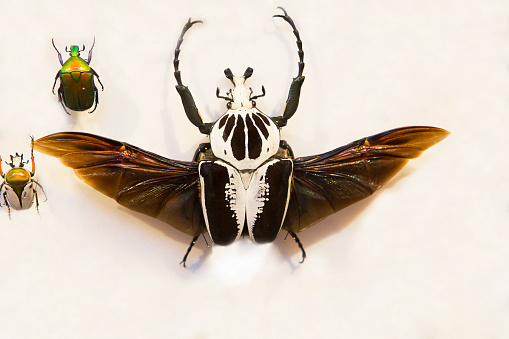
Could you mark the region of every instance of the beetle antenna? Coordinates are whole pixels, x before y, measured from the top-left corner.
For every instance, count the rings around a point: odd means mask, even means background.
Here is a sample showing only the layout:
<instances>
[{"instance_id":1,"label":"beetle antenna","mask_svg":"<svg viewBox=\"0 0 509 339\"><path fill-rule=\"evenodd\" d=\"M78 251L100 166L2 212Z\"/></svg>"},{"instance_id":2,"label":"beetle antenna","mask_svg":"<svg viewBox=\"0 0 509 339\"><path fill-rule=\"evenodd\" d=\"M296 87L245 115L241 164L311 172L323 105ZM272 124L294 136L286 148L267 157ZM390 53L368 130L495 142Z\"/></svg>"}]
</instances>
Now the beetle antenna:
<instances>
[{"instance_id":1,"label":"beetle antenna","mask_svg":"<svg viewBox=\"0 0 509 339\"><path fill-rule=\"evenodd\" d=\"M307 256L302 244L296 234L297 233L292 232L288 232L288 234L292 236L292 237L296 242L299 248L301 249L302 253L302 260L300 261L301 265L305 260ZM286 237L285 238L286 240Z\"/></svg>"},{"instance_id":2,"label":"beetle antenna","mask_svg":"<svg viewBox=\"0 0 509 339\"><path fill-rule=\"evenodd\" d=\"M66 46L65 49L66 52L70 52L70 50L68 50L68 46Z\"/></svg>"},{"instance_id":3,"label":"beetle antenna","mask_svg":"<svg viewBox=\"0 0 509 339\"><path fill-rule=\"evenodd\" d=\"M200 235L196 235L198 236L194 236L187 250L183 259L180 264L182 264L185 269L186 265L186 263L185 265L188 256L191 250L195 244Z\"/></svg>"}]
</instances>

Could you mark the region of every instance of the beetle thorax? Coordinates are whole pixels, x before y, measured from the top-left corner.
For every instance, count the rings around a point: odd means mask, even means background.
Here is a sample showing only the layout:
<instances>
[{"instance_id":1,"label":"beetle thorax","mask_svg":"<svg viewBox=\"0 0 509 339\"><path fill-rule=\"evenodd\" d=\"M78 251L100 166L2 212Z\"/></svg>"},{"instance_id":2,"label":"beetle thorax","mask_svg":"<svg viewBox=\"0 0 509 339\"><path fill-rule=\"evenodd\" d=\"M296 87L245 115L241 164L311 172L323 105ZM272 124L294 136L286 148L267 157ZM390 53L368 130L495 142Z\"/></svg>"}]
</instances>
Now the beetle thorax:
<instances>
[{"instance_id":1,"label":"beetle thorax","mask_svg":"<svg viewBox=\"0 0 509 339\"><path fill-rule=\"evenodd\" d=\"M210 139L212 150L215 156L229 163L239 170L253 170L257 168L277 152L280 140L279 130L276 124L267 116L256 108L238 107L240 108L228 110L216 123L212 129L210 135Z\"/></svg>"}]
</instances>

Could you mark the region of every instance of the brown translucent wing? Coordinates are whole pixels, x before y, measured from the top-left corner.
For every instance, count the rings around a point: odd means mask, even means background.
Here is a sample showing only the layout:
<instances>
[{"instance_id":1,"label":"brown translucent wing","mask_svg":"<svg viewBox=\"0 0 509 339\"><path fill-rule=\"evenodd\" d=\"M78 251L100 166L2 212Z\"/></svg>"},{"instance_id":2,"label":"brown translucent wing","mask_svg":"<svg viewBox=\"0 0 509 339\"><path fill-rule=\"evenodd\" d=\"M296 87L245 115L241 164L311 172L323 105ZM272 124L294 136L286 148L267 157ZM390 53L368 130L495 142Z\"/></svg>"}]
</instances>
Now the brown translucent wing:
<instances>
[{"instance_id":1,"label":"brown translucent wing","mask_svg":"<svg viewBox=\"0 0 509 339\"><path fill-rule=\"evenodd\" d=\"M198 194L198 178L197 163L171 160L128 144L86 133L67 132L53 134L34 141L34 148L43 153L56 157L66 166L73 168L76 175L82 180L102 193L114 199L120 204L130 209L164 221L173 227L187 234L194 236L201 234L206 230Z\"/></svg>"},{"instance_id":2,"label":"brown translucent wing","mask_svg":"<svg viewBox=\"0 0 509 339\"><path fill-rule=\"evenodd\" d=\"M294 171L290 199L286 217L283 226L285 230L297 233L311 226L327 216L370 195L382 186L404 166L410 159L418 157L423 151L445 138L450 132L439 128L429 127L404 127L391 130L362 139L320 155L305 157L294 159Z\"/></svg>"}]
</instances>

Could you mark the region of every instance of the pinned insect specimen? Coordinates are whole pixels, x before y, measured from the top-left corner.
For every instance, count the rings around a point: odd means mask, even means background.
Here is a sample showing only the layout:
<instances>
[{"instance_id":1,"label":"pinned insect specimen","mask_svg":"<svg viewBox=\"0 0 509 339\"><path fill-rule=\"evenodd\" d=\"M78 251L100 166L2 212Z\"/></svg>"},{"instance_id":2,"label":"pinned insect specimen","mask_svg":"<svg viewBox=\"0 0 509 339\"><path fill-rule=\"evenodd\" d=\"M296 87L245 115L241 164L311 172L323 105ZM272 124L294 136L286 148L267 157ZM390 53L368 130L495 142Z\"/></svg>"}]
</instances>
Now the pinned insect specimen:
<instances>
[{"instance_id":1,"label":"pinned insect specimen","mask_svg":"<svg viewBox=\"0 0 509 339\"><path fill-rule=\"evenodd\" d=\"M2 168L2 160L0 157L0 176L4 179L0 186L0 194L2 195L4 203L8 209L9 219L11 215L11 207L16 210L22 210L31 208L35 199L37 212L39 207L38 194L38 187L45 197L44 191L41 185L36 181L33 178L35 174L35 164L32 146L31 155L32 170L29 171L23 167L30 162L28 160L23 162L23 154L19 155L17 152L14 157L12 154L10 157L11 162L6 164L10 165L11 169L4 174ZM32 144L33 146L33 137L32 139Z\"/></svg>"},{"instance_id":2,"label":"pinned insect specimen","mask_svg":"<svg viewBox=\"0 0 509 339\"><path fill-rule=\"evenodd\" d=\"M57 52L59 61L62 67L56 75L53 87L53 95L57 79L60 79L60 85L58 89L58 95L59 101L67 114L70 114L67 108L74 111L85 111L93 108L89 113L94 112L97 107L99 101L98 96L98 90L94 82L94 75L97 79L104 91L104 87L99 78L99 75L89 65L92 58L92 50L95 44L95 37L94 42L89 52L87 61L80 57L80 52L84 51L85 45L81 50L78 46L72 45L68 51L67 45L65 50L70 56L68 60L64 63L61 55L54 43L52 38L53 46Z\"/></svg>"},{"instance_id":3,"label":"pinned insect specimen","mask_svg":"<svg viewBox=\"0 0 509 339\"><path fill-rule=\"evenodd\" d=\"M287 231L296 241L302 251L303 261L306 256L302 245L296 234L313 225L327 216L370 195L383 185L411 159L417 157L425 150L445 138L450 133L440 128L419 126L398 128L356 141L323 154L305 157L295 158L289 144L280 138L280 130L296 112L303 82L304 57L299 32L292 20L282 8L283 14L275 16L286 21L292 28L297 41L299 59L297 76L292 81L287 101L280 117L270 117L257 109L256 100L266 94L263 87L257 96L244 84L254 71L248 67L242 77L235 77L229 68L224 73L234 86L222 97L218 88L216 96L225 100L227 111L214 123L203 122L190 91L182 82L179 67L180 48L185 34L197 21L187 21L175 48L174 66L177 89L189 120L203 133L209 136L211 142L199 145L192 162L175 161L149 152L129 144L86 133L56 133L35 141L36 150L56 157L65 165L74 169L75 174L86 183L130 209L156 218L193 237L182 262L184 266L189 252L201 234L207 233L216 245L229 245L243 235L248 235L255 243L268 243L274 241L281 229Z\"/></svg>"}]
</instances>

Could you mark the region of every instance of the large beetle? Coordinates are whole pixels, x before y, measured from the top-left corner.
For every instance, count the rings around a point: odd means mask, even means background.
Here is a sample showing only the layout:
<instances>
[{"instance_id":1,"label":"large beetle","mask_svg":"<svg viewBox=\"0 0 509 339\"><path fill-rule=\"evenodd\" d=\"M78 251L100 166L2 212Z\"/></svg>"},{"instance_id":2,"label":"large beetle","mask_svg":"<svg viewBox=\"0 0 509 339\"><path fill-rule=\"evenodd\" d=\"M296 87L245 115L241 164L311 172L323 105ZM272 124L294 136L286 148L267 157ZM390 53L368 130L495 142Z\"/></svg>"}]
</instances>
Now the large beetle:
<instances>
[{"instance_id":1,"label":"large beetle","mask_svg":"<svg viewBox=\"0 0 509 339\"><path fill-rule=\"evenodd\" d=\"M254 70L248 67L242 77L235 77L228 68L224 73L234 86L224 97L217 88L216 96L227 101L227 111L214 123L203 122L190 91L182 82L179 67L180 48L185 34L197 21L187 21L176 45L174 60L174 73L177 83L176 87L189 120L210 138L210 142L200 145L192 162L175 161L143 150L129 144L85 133L58 133L41 138L35 142L35 149L56 157L65 165L73 168L77 176L85 182L128 208L157 218L190 235L193 239L183 259L184 266L189 252L200 235L207 232L215 244L228 245L245 234L258 243L273 242L282 228L297 241L305 260L306 254L296 234L331 214L370 195L384 184L412 158L418 157L422 152L447 136L448 131L433 127L403 127L362 139L320 155L296 158L288 144L280 138L280 130L296 112L303 80L304 58L299 32L292 20L282 8L283 14L275 16L285 20L292 28L297 41L299 60L298 75L293 79L286 104L281 116L269 117L257 109L255 100L265 94L263 86L260 95L253 95L253 91L244 85Z\"/></svg>"},{"instance_id":2,"label":"large beetle","mask_svg":"<svg viewBox=\"0 0 509 339\"><path fill-rule=\"evenodd\" d=\"M68 51L67 45L65 51L69 53L70 57L64 64L62 56L56 47L52 38L53 46L57 52L59 61L62 67L56 75L52 91L55 95L54 91L57 79L60 79L60 85L58 89L58 95L59 101L67 114L70 114L67 108L74 111L85 111L94 108L88 112L90 113L94 112L99 101L98 96L98 90L94 82L94 75L98 79L103 91L104 88L97 73L89 66L92 58L92 51L95 44L95 37L93 44L89 51L87 60L80 58L80 52L84 51L85 46L80 50L78 46L72 45Z\"/></svg>"}]
</instances>

